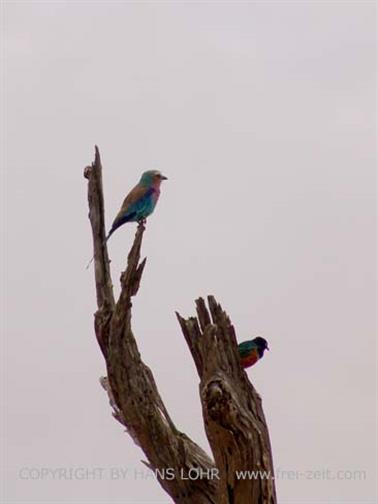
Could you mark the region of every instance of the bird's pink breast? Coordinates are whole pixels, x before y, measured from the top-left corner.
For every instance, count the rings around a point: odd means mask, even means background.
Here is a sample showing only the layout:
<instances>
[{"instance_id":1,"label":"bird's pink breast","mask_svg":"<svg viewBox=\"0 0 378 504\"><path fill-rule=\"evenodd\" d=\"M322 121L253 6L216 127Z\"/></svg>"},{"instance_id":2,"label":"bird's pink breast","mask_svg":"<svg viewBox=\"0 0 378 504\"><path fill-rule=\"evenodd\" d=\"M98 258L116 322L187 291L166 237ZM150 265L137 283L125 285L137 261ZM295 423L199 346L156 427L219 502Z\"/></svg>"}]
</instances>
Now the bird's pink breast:
<instances>
[{"instance_id":1,"label":"bird's pink breast","mask_svg":"<svg viewBox=\"0 0 378 504\"><path fill-rule=\"evenodd\" d=\"M153 184L153 189L154 189L152 197L153 197L154 201L157 201L160 195L160 188L161 182L162 181L158 180Z\"/></svg>"},{"instance_id":2,"label":"bird's pink breast","mask_svg":"<svg viewBox=\"0 0 378 504\"><path fill-rule=\"evenodd\" d=\"M160 193L160 189L158 189L154 188L154 193L153 191L152 197L155 202L159 199Z\"/></svg>"}]
</instances>

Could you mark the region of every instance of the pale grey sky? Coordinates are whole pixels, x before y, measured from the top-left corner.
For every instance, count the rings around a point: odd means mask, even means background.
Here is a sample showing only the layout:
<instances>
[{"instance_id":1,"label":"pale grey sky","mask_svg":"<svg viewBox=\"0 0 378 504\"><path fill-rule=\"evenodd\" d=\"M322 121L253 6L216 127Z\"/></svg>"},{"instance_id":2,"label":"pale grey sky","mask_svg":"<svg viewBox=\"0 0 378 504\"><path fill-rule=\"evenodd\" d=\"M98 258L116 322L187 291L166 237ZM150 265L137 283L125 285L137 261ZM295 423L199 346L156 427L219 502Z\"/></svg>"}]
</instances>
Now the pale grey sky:
<instances>
[{"instance_id":1,"label":"pale grey sky","mask_svg":"<svg viewBox=\"0 0 378 504\"><path fill-rule=\"evenodd\" d=\"M97 2L3 2L3 103L5 107L3 163L6 169L7 226L1 237L6 246L5 274L7 279L3 381L6 393L6 460L4 504L60 504L169 503L169 499L152 478L144 477L143 455L112 418L108 402L97 380L104 372L104 364L93 333L94 292L93 271L84 270L92 252L83 167L93 160L93 145L98 143L103 158L107 224L111 223L126 193L146 169L159 168L169 177L154 215L149 219L143 250L149 258L140 292L135 302L133 324L142 355L153 370L165 402L178 427L208 449L202 424L196 371L174 316L176 308L184 315L193 314L195 297L213 293L232 317L240 341L260 334L268 340L271 350L248 374L262 396L272 442L280 503L375 503L375 452L373 443L376 405L375 280L375 2ZM136 225L121 227L108 243L116 289ZM43 471L103 468L89 479ZM112 468L129 469L124 478L112 479ZM313 471L324 471L319 480Z\"/></svg>"}]
</instances>

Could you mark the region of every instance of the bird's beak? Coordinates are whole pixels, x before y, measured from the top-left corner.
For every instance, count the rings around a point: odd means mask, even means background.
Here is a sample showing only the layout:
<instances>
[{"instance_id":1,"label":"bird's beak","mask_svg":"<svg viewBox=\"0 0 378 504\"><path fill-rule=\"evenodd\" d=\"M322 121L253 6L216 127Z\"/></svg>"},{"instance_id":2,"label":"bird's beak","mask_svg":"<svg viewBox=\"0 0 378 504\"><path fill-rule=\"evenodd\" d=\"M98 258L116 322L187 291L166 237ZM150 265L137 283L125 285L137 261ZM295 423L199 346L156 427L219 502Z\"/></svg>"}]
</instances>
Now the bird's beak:
<instances>
[{"instance_id":1,"label":"bird's beak","mask_svg":"<svg viewBox=\"0 0 378 504\"><path fill-rule=\"evenodd\" d=\"M167 180L168 178L166 176L162 175L160 176L161 180Z\"/></svg>"},{"instance_id":2,"label":"bird's beak","mask_svg":"<svg viewBox=\"0 0 378 504\"><path fill-rule=\"evenodd\" d=\"M270 351L268 350L270 350L268 346L267 345L266 350Z\"/></svg>"}]
</instances>

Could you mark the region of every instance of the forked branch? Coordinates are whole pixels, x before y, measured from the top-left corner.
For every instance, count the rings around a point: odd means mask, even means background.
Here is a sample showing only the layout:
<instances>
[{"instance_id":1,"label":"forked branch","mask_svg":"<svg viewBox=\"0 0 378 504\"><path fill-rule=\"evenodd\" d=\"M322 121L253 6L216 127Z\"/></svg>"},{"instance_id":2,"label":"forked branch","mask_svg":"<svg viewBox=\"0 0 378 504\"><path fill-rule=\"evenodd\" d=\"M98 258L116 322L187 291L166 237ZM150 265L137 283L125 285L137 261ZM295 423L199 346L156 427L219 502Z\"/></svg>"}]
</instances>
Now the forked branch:
<instances>
[{"instance_id":1,"label":"forked branch","mask_svg":"<svg viewBox=\"0 0 378 504\"><path fill-rule=\"evenodd\" d=\"M208 296L208 308L201 297L196 302L197 316L186 319L177 314L181 328L194 360L200 380L200 394L206 432L215 460L216 466L203 450L175 427L160 396L152 373L142 360L131 327L132 297L137 294L146 262L140 260L142 243L145 227L142 222L138 226L133 245L128 256L126 269L121 276L121 294L116 302L114 298L106 241L101 159L96 146L95 162L84 170L88 182L89 217L91 222L94 252L94 267L98 308L95 314L95 333L106 362L107 376L100 381L107 391L114 415L144 452L148 460L146 465L156 473L160 484L177 504L276 504L272 457L268 431L260 398L240 364L234 327L226 313L212 296ZM188 477L194 471L201 476L196 479ZM164 476L169 471L173 478Z\"/></svg>"},{"instance_id":2,"label":"forked branch","mask_svg":"<svg viewBox=\"0 0 378 504\"><path fill-rule=\"evenodd\" d=\"M156 472L158 481L177 504L216 504L218 480L214 479L191 479L183 477L194 468L205 474L215 468L214 464L204 451L184 434L177 430L167 411L158 391L152 372L142 361L131 327L131 299L138 291L146 260L139 261L143 236L145 228L142 223L138 226L133 245L129 254L126 269L121 276L121 293L116 303L114 299L105 234L104 204L102 184L102 168L98 147L93 165L86 168L84 174L88 181L89 218L91 223L94 251L94 266L98 308L95 314L95 331L98 342L105 358L108 376L101 381L108 393L114 416L126 429L133 439L143 450L148 460L147 466ZM176 476L172 479L164 477L168 469Z\"/></svg>"}]
</instances>

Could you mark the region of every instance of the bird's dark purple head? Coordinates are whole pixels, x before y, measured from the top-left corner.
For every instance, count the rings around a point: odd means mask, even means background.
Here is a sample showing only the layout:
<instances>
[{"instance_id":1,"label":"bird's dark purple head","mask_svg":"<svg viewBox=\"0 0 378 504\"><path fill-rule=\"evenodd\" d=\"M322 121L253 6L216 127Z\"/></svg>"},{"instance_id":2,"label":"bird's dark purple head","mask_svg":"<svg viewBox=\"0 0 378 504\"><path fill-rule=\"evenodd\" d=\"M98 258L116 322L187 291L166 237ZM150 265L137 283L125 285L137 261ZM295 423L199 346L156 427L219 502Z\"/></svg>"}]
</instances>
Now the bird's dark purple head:
<instances>
[{"instance_id":1,"label":"bird's dark purple head","mask_svg":"<svg viewBox=\"0 0 378 504\"><path fill-rule=\"evenodd\" d=\"M258 351L260 359L263 355L265 350L269 350L268 343L264 338L261 337L257 337L253 339L254 342L257 346Z\"/></svg>"}]
</instances>

